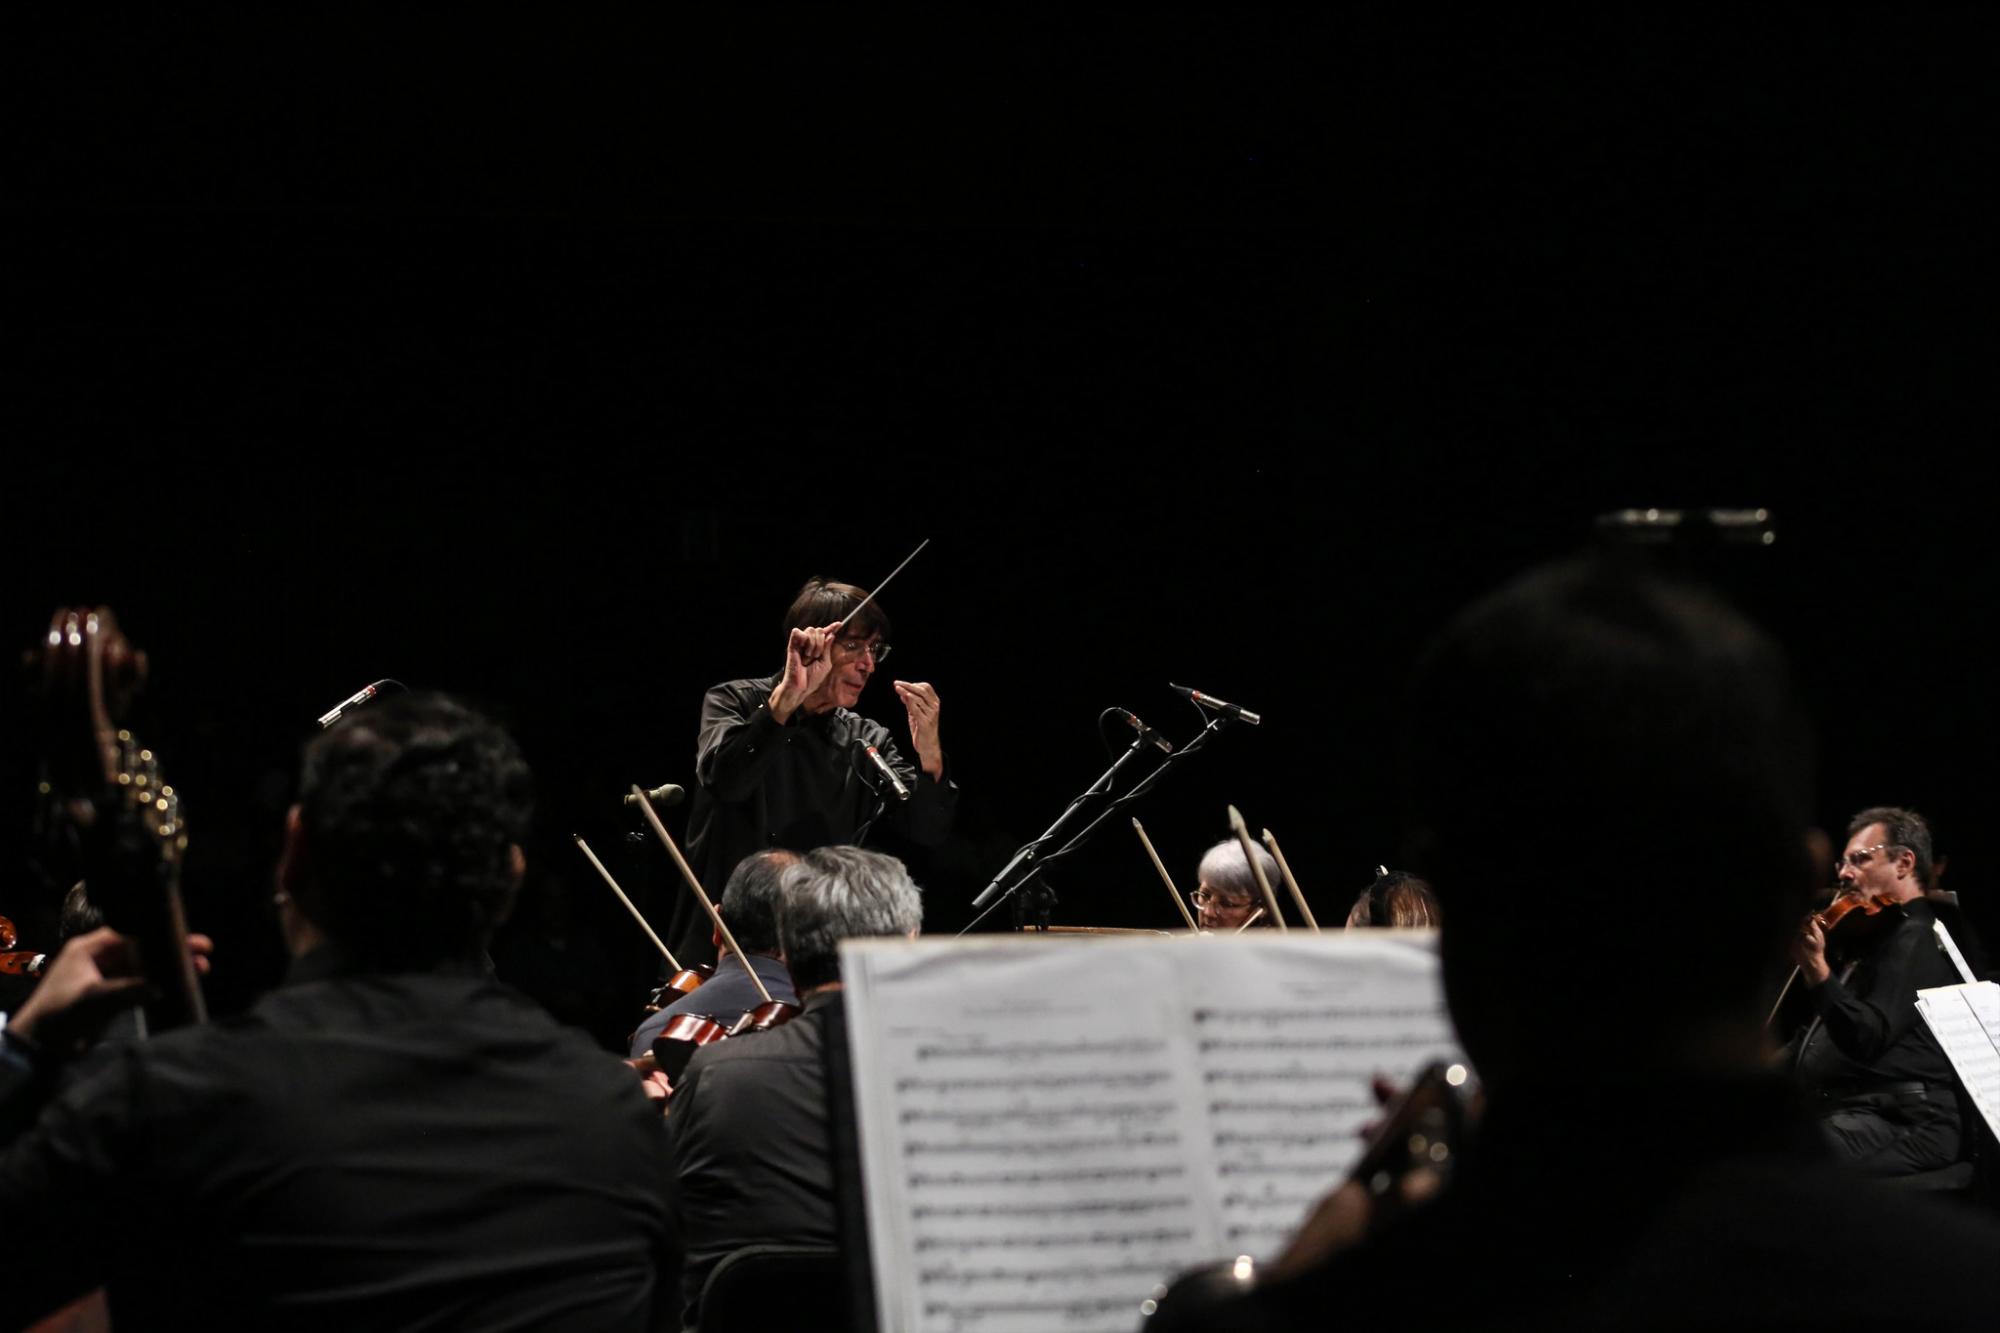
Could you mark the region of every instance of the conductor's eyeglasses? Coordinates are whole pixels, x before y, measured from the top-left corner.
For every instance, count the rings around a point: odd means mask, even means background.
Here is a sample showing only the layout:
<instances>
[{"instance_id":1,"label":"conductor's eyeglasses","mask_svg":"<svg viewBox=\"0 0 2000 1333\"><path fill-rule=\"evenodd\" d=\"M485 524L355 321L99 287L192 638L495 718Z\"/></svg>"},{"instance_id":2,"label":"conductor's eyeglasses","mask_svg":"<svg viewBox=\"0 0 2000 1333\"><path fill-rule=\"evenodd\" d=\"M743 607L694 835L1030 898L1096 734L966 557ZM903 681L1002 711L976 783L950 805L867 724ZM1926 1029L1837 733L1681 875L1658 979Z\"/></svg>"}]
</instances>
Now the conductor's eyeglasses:
<instances>
[{"instance_id":1,"label":"conductor's eyeglasses","mask_svg":"<svg viewBox=\"0 0 2000 1333\"><path fill-rule=\"evenodd\" d=\"M834 642L835 649L848 659L857 659L865 654L871 654L878 667L887 661L892 647L887 642L840 635Z\"/></svg>"},{"instance_id":2,"label":"conductor's eyeglasses","mask_svg":"<svg viewBox=\"0 0 2000 1333\"><path fill-rule=\"evenodd\" d=\"M1199 908L1214 904L1226 908L1249 907L1251 899L1247 898L1228 898L1218 894L1204 886L1191 891L1187 895L1194 905Z\"/></svg>"}]
</instances>

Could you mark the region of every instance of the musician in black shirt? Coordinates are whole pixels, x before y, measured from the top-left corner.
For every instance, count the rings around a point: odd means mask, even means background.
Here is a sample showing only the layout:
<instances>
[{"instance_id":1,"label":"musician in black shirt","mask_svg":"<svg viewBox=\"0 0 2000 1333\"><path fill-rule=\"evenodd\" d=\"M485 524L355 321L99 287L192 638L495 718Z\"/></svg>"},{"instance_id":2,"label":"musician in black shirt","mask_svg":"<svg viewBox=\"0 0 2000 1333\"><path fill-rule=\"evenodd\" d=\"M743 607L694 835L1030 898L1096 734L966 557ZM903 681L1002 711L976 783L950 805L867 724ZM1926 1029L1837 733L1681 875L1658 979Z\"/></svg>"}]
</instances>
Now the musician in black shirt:
<instances>
[{"instance_id":1,"label":"musician in black shirt","mask_svg":"<svg viewBox=\"0 0 2000 1333\"><path fill-rule=\"evenodd\" d=\"M102 930L65 946L68 1003L30 1001L0 1069L1 1111L49 1096L37 1119L0 1151L0 1253L6 1256L8 1315L27 1320L103 1283L118 1327L318 1328L649 1329L667 1243L663 1127L625 1068L487 974L480 950L514 898L529 810L529 772L513 742L496 726L448 700L409 696L358 713L308 747L300 801L288 817L277 901L293 967L283 986L235 1020L97 1048L57 1092L53 1075L80 1003L108 994L124 943Z\"/></svg>"},{"instance_id":2,"label":"musician in black shirt","mask_svg":"<svg viewBox=\"0 0 2000 1333\"><path fill-rule=\"evenodd\" d=\"M1868 916L1856 916L1834 933L1834 957L1829 958L1827 937L1809 916L1791 946L1814 1011L1812 1019L1789 1046L1790 1060L1803 1087L1813 1096L1822 1131L1837 1155L1874 1176L1908 1176L1949 1166L1960 1158L1960 1128L1955 1079L1948 1060L1916 1009L1916 990L1955 984L1962 980L1935 936L1936 910L1924 897L1932 860L1929 826L1915 811L1879 806L1852 819L1836 872L1843 890L1898 904L1877 915L1886 924L1870 932Z\"/></svg>"},{"instance_id":3,"label":"musician in black shirt","mask_svg":"<svg viewBox=\"0 0 2000 1333\"><path fill-rule=\"evenodd\" d=\"M915 936L922 923L922 896L900 860L853 846L816 849L786 872L779 936L804 1007L802 1015L771 1031L714 1043L697 1050L676 1089L666 1124L671 1147L673 1212L685 1254L684 1289L692 1324L704 1281L720 1260L735 1249L758 1244L834 1246L840 1242L840 1189L829 1095L830 1061L845 1026L838 945L853 938ZM844 1311L828 1312L818 1327L841 1327Z\"/></svg>"}]
</instances>

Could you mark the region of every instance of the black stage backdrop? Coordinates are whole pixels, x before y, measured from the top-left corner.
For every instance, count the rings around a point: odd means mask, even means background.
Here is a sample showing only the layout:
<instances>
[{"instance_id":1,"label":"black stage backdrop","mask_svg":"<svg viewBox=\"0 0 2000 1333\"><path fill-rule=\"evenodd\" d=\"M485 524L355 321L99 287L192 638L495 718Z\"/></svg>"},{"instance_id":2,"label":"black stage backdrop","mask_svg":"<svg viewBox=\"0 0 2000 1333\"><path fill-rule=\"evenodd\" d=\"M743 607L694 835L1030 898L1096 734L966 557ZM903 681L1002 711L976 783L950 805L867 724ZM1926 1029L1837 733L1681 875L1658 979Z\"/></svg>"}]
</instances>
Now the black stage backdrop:
<instances>
[{"instance_id":1,"label":"black stage backdrop","mask_svg":"<svg viewBox=\"0 0 2000 1333\"><path fill-rule=\"evenodd\" d=\"M780 610L809 573L873 583L923 536L933 545L892 589L897 676L935 682L964 812L951 845L914 858L934 931L963 927L974 892L1108 762L1094 719L1118 704L1184 741L1197 725L1169 678L1260 708L1268 724L1227 733L1138 810L1184 886L1231 803L1277 834L1325 919L1401 849L1395 761L1400 685L1425 635L1472 594L1589 538L1591 516L1624 505L1768 505L1780 540L1706 563L1788 642L1822 736L1820 816L1831 827L1866 802L1911 802L1936 817L1954 886L1996 935L1990 518L1983 464L1996 421L1989 23L1962 18L1430 20L1335 10L1298 15L584 17L283 21L10 15L5 21L6 468L0 632L25 647L57 603L111 602L157 666L145 726L188 798L192 911L220 935L219 1006L238 1007L282 970L266 907L277 825L312 717L376 676L465 693L510 721L538 769L543 806L526 902L496 953L504 973L608 1041L627 1028L652 967L648 947L567 842L584 832L666 913L657 850L626 844L625 784L688 781L703 688L778 665ZM1060 923L1167 927L1176 920L1122 818L1056 878ZM7 848L0 911L46 934L48 905L18 846L32 779L15 699L4 717ZM1551 826L1519 830L1519 854L1548 865L1547 911L1587 911L1620 868L1574 864ZM1662 917L1727 927L1700 828L1678 845L1689 894ZM892 693L878 682L861 708L901 729ZM1670 972L1674 924L1649 960Z\"/></svg>"}]
</instances>

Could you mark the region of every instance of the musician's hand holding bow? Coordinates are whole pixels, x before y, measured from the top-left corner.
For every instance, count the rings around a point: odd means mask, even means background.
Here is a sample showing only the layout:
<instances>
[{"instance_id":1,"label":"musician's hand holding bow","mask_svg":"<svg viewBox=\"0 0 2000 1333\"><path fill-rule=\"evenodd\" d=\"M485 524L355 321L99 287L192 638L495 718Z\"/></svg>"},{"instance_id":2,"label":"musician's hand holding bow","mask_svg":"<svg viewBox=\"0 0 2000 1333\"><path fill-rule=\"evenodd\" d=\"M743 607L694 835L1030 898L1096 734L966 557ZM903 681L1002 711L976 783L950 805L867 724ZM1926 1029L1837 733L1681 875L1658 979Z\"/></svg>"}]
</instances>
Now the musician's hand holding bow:
<instances>
[{"instance_id":1,"label":"musician's hand holding bow","mask_svg":"<svg viewBox=\"0 0 2000 1333\"><path fill-rule=\"evenodd\" d=\"M7 1024L10 1031L55 1056L67 1056L89 1043L116 1012L145 1002L154 992L138 968L135 952L125 937L105 926L64 943L48 965L39 984ZM207 972L212 943L206 936L191 935L187 938L199 971Z\"/></svg>"},{"instance_id":2,"label":"musician's hand holding bow","mask_svg":"<svg viewBox=\"0 0 2000 1333\"><path fill-rule=\"evenodd\" d=\"M929 683L893 681L895 691L906 707L910 730L920 766L934 781L942 781L944 773L944 760L939 731L941 704L937 691Z\"/></svg>"},{"instance_id":3,"label":"musician's hand holding bow","mask_svg":"<svg viewBox=\"0 0 2000 1333\"><path fill-rule=\"evenodd\" d=\"M668 1075L660 1067L651 1052L639 1057L627 1059L622 1062L639 1077L641 1089L649 1101L665 1115L672 1093L672 1087Z\"/></svg>"},{"instance_id":4,"label":"musician's hand holding bow","mask_svg":"<svg viewBox=\"0 0 2000 1333\"><path fill-rule=\"evenodd\" d=\"M794 713L822 688L833 669L833 644L841 628L839 622L820 628L803 628L791 630L788 641L785 670L768 703L769 709L779 723L788 723Z\"/></svg>"},{"instance_id":5,"label":"musician's hand holding bow","mask_svg":"<svg viewBox=\"0 0 2000 1333\"><path fill-rule=\"evenodd\" d=\"M1788 952L1800 971L1800 979L1809 987L1815 987L1826 981L1831 971L1825 955L1826 938L1816 916L1807 915L1800 929L1788 941Z\"/></svg>"}]
</instances>

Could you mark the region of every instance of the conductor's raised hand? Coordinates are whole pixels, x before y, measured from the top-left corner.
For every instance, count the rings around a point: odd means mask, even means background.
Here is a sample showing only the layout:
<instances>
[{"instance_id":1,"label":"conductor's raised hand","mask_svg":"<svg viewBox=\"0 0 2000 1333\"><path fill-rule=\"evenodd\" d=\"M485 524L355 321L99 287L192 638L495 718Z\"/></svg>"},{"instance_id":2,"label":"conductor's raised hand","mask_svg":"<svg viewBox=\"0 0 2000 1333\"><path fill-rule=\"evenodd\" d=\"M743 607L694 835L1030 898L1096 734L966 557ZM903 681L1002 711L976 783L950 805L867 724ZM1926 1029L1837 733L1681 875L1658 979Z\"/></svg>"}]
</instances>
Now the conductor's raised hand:
<instances>
[{"instance_id":1,"label":"conductor's raised hand","mask_svg":"<svg viewBox=\"0 0 2000 1333\"><path fill-rule=\"evenodd\" d=\"M810 627L791 630L788 640L785 670L769 704L771 711L780 723L788 722L792 714L823 686L833 670L832 646L841 626L837 623L819 628Z\"/></svg>"},{"instance_id":2,"label":"conductor's raised hand","mask_svg":"<svg viewBox=\"0 0 2000 1333\"><path fill-rule=\"evenodd\" d=\"M941 704L935 687L923 682L893 682L893 687L905 706L912 738L921 768L935 781L941 781L944 773L944 761L939 728Z\"/></svg>"}]
</instances>

